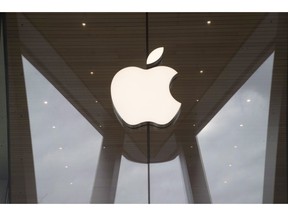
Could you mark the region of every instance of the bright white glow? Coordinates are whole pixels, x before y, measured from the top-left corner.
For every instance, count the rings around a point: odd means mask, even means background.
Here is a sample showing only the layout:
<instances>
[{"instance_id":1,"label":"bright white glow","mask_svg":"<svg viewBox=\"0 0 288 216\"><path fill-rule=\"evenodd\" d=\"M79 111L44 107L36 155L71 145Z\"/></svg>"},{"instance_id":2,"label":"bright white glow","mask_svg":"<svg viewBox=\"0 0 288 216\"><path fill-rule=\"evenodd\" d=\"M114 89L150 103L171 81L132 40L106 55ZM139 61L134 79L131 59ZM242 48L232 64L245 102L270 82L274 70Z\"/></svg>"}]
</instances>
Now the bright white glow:
<instances>
[{"instance_id":1,"label":"bright white glow","mask_svg":"<svg viewBox=\"0 0 288 216\"><path fill-rule=\"evenodd\" d=\"M196 99L196 102L199 102L199 99Z\"/></svg>"},{"instance_id":2,"label":"bright white glow","mask_svg":"<svg viewBox=\"0 0 288 216\"><path fill-rule=\"evenodd\" d=\"M211 23L210 19L208 22L207 20L207 24L211 24Z\"/></svg>"},{"instance_id":3,"label":"bright white glow","mask_svg":"<svg viewBox=\"0 0 288 216\"><path fill-rule=\"evenodd\" d=\"M96 101L95 99L95 103L98 103L97 99Z\"/></svg>"},{"instance_id":4,"label":"bright white glow","mask_svg":"<svg viewBox=\"0 0 288 216\"><path fill-rule=\"evenodd\" d=\"M164 51L164 47L160 47L156 49L151 52L148 57L146 63L147 65L151 64L155 62L159 59L160 59Z\"/></svg>"},{"instance_id":5,"label":"bright white glow","mask_svg":"<svg viewBox=\"0 0 288 216\"><path fill-rule=\"evenodd\" d=\"M247 103L251 102L251 99L247 99L246 102L249 102Z\"/></svg>"},{"instance_id":6,"label":"bright white glow","mask_svg":"<svg viewBox=\"0 0 288 216\"><path fill-rule=\"evenodd\" d=\"M151 122L163 126L168 124L176 116L180 109L181 104L172 97L169 87L172 79L177 73L176 71L171 68L164 66L160 66L146 70L136 67L128 67L121 70L114 76L111 85L111 95L114 107L120 116L128 125L133 126L146 122Z\"/></svg>"},{"instance_id":7,"label":"bright white glow","mask_svg":"<svg viewBox=\"0 0 288 216\"><path fill-rule=\"evenodd\" d=\"M86 25L86 23L83 22L82 25L84 28Z\"/></svg>"},{"instance_id":8,"label":"bright white glow","mask_svg":"<svg viewBox=\"0 0 288 216\"><path fill-rule=\"evenodd\" d=\"M52 126L53 129L57 128L55 127L57 126Z\"/></svg>"},{"instance_id":9,"label":"bright white glow","mask_svg":"<svg viewBox=\"0 0 288 216\"><path fill-rule=\"evenodd\" d=\"M44 104L48 104L48 102L46 101L44 101Z\"/></svg>"},{"instance_id":10,"label":"bright white glow","mask_svg":"<svg viewBox=\"0 0 288 216\"><path fill-rule=\"evenodd\" d=\"M57 149L61 150L64 148L60 147Z\"/></svg>"},{"instance_id":11,"label":"bright white glow","mask_svg":"<svg viewBox=\"0 0 288 216\"><path fill-rule=\"evenodd\" d=\"M245 125L241 124L240 123L240 127L243 127Z\"/></svg>"},{"instance_id":12,"label":"bright white glow","mask_svg":"<svg viewBox=\"0 0 288 216\"><path fill-rule=\"evenodd\" d=\"M236 146L235 144L234 148L238 148L237 144Z\"/></svg>"},{"instance_id":13,"label":"bright white glow","mask_svg":"<svg viewBox=\"0 0 288 216\"><path fill-rule=\"evenodd\" d=\"M67 169L68 167L66 164L65 168Z\"/></svg>"},{"instance_id":14,"label":"bright white glow","mask_svg":"<svg viewBox=\"0 0 288 216\"><path fill-rule=\"evenodd\" d=\"M230 167L232 167L232 164L227 165Z\"/></svg>"},{"instance_id":15,"label":"bright white glow","mask_svg":"<svg viewBox=\"0 0 288 216\"><path fill-rule=\"evenodd\" d=\"M202 70L200 70L201 75L204 71Z\"/></svg>"}]
</instances>

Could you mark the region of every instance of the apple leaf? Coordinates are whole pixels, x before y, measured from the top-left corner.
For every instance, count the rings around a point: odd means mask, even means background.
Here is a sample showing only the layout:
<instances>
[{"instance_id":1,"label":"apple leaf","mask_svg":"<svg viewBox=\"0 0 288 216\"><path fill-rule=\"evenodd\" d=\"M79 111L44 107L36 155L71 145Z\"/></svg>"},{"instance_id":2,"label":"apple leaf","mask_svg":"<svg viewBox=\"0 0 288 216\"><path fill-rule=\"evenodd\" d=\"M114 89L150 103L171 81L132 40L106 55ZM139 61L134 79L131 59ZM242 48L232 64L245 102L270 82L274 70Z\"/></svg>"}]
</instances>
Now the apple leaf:
<instances>
[{"instance_id":1,"label":"apple leaf","mask_svg":"<svg viewBox=\"0 0 288 216\"><path fill-rule=\"evenodd\" d=\"M146 64L149 65L154 63L159 60L162 56L164 51L164 47L160 47L155 49L154 49L149 55L147 59Z\"/></svg>"}]
</instances>

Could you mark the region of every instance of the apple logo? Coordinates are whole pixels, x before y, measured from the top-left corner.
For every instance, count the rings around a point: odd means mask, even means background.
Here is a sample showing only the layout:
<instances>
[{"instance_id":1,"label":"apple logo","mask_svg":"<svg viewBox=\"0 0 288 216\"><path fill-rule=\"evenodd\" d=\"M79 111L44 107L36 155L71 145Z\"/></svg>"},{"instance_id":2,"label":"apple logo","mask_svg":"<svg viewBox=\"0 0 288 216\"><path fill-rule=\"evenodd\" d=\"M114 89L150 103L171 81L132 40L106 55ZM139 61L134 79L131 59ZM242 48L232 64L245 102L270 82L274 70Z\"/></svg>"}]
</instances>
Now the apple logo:
<instances>
[{"instance_id":1,"label":"apple logo","mask_svg":"<svg viewBox=\"0 0 288 216\"><path fill-rule=\"evenodd\" d=\"M122 119L126 125L130 127L137 127L148 122L153 124L158 127L167 127L178 115L180 110L181 104L173 98L170 92L170 84L177 72L172 68L165 66L159 66L155 67L160 61L164 50L163 46L152 51L149 55L146 62L149 69L144 69L132 66L124 68L117 72L113 78L111 84L111 97L116 115L122 124Z\"/></svg>"}]
</instances>

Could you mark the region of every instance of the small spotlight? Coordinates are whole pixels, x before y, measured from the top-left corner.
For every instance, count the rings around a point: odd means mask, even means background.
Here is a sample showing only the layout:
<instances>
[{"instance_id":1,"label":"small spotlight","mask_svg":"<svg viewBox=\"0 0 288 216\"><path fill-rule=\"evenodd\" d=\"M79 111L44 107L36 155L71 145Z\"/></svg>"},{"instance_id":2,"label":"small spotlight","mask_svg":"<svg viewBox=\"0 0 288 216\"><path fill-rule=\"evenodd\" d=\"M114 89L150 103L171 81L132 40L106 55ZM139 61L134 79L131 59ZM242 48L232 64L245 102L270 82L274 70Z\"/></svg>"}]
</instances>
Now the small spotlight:
<instances>
[{"instance_id":1,"label":"small spotlight","mask_svg":"<svg viewBox=\"0 0 288 216\"><path fill-rule=\"evenodd\" d=\"M57 128L55 127L57 126L52 126L53 129Z\"/></svg>"},{"instance_id":2,"label":"small spotlight","mask_svg":"<svg viewBox=\"0 0 288 216\"><path fill-rule=\"evenodd\" d=\"M240 127L243 127L245 125L241 124L240 123Z\"/></svg>"},{"instance_id":3,"label":"small spotlight","mask_svg":"<svg viewBox=\"0 0 288 216\"><path fill-rule=\"evenodd\" d=\"M92 75L95 73L92 71L89 73Z\"/></svg>"},{"instance_id":4,"label":"small spotlight","mask_svg":"<svg viewBox=\"0 0 288 216\"><path fill-rule=\"evenodd\" d=\"M85 27L86 25L85 21L84 23L83 21L82 26Z\"/></svg>"},{"instance_id":5,"label":"small spotlight","mask_svg":"<svg viewBox=\"0 0 288 216\"><path fill-rule=\"evenodd\" d=\"M211 22L209 19L207 22L208 25L212 23Z\"/></svg>"},{"instance_id":6,"label":"small spotlight","mask_svg":"<svg viewBox=\"0 0 288 216\"><path fill-rule=\"evenodd\" d=\"M57 149L61 150L64 148L60 147Z\"/></svg>"},{"instance_id":7,"label":"small spotlight","mask_svg":"<svg viewBox=\"0 0 288 216\"><path fill-rule=\"evenodd\" d=\"M196 99L196 102L199 102L199 99Z\"/></svg>"},{"instance_id":8,"label":"small spotlight","mask_svg":"<svg viewBox=\"0 0 288 216\"><path fill-rule=\"evenodd\" d=\"M226 180L223 182L226 184L229 182Z\"/></svg>"},{"instance_id":9,"label":"small spotlight","mask_svg":"<svg viewBox=\"0 0 288 216\"><path fill-rule=\"evenodd\" d=\"M48 104L48 102L46 101L44 101L44 104Z\"/></svg>"},{"instance_id":10,"label":"small spotlight","mask_svg":"<svg viewBox=\"0 0 288 216\"><path fill-rule=\"evenodd\" d=\"M202 70L200 70L201 75L204 71Z\"/></svg>"},{"instance_id":11,"label":"small spotlight","mask_svg":"<svg viewBox=\"0 0 288 216\"><path fill-rule=\"evenodd\" d=\"M246 102L249 102L247 103L251 102L251 99L247 99Z\"/></svg>"}]
</instances>

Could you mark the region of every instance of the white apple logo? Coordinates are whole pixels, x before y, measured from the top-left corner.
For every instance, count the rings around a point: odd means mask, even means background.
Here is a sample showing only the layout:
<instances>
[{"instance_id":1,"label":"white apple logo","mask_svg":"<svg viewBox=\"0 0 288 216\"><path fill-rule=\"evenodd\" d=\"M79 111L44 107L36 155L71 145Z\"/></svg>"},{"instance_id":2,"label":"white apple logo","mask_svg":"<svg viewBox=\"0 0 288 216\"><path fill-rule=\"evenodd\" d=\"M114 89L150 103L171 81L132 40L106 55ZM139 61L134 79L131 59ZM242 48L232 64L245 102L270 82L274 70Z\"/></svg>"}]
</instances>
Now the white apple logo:
<instances>
[{"instance_id":1,"label":"white apple logo","mask_svg":"<svg viewBox=\"0 0 288 216\"><path fill-rule=\"evenodd\" d=\"M131 66L120 70L113 78L111 85L111 95L113 104L117 114L129 127L136 127L141 125L144 123L149 122L159 127L164 127L170 124L176 117L180 110L181 104L173 98L170 92L170 84L173 78L177 73L174 69L164 66L153 67L147 70ZM147 66L157 63L161 57L164 51L164 47L160 47L150 53L147 59Z\"/></svg>"}]
</instances>

